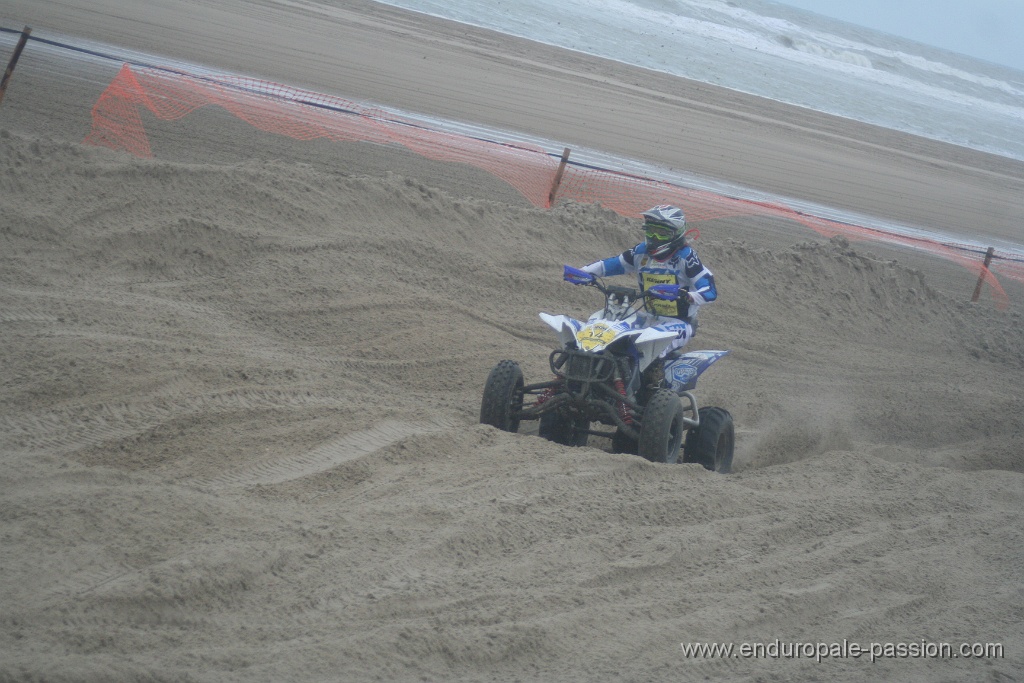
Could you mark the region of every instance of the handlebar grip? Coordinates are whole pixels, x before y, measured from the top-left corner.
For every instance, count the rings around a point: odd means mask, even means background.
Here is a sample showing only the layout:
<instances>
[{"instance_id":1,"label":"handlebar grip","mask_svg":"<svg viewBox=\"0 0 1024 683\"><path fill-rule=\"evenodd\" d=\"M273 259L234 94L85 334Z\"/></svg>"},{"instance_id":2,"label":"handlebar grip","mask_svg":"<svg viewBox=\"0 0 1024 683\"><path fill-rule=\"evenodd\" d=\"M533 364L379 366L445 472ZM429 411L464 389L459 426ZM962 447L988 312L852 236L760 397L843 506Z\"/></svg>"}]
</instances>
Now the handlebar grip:
<instances>
[{"instance_id":1,"label":"handlebar grip","mask_svg":"<svg viewBox=\"0 0 1024 683\"><path fill-rule=\"evenodd\" d=\"M567 265L564 265L563 278L566 281L576 285L590 285L595 283L596 279L594 275Z\"/></svg>"}]
</instances>

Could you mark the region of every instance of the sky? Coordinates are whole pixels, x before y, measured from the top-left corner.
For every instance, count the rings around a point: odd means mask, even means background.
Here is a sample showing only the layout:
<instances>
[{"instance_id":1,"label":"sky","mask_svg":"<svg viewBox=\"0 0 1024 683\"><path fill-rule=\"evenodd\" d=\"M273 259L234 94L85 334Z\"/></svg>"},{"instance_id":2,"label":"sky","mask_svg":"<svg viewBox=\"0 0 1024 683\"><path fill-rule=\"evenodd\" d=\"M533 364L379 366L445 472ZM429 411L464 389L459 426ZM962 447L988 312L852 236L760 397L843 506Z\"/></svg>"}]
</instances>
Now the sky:
<instances>
[{"instance_id":1,"label":"sky","mask_svg":"<svg viewBox=\"0 0 1024 683\"><path fill-rule=\"evenodd\" d=\"M812 11L827 16L1007 66L1024 71L1024 0L774 0L781 3Z\"/></svg>"}]
</instances>

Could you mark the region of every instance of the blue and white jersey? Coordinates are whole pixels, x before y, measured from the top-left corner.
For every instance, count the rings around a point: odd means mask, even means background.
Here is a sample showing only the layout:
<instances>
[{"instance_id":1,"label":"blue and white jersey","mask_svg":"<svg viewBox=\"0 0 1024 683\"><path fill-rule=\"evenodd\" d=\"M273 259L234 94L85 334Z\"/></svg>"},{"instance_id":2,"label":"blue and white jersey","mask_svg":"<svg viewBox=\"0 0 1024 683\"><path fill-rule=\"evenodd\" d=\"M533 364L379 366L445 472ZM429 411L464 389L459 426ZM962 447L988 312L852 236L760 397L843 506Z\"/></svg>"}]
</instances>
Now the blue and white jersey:
<instances>
[{"instance_id":1,"label":"blue and white jersey","mask_svg":"<svg viewBox=\"0 0 1024 683\"><path fill-rule=\"evenodd\" d=\"M643 242L617 256L598 261L583 268L586 272L602 277L636 273L641 291L657 284L677 284L690 293L689 302L684 296L675 302L650 299L647 306L660 316L678 318L689 321L695 320L699 306L717 299L717 293L712 272L703 265L695 251L688 244L664 261L657 261L647 253L647 244Z\"/></svg>"}]
</instances>

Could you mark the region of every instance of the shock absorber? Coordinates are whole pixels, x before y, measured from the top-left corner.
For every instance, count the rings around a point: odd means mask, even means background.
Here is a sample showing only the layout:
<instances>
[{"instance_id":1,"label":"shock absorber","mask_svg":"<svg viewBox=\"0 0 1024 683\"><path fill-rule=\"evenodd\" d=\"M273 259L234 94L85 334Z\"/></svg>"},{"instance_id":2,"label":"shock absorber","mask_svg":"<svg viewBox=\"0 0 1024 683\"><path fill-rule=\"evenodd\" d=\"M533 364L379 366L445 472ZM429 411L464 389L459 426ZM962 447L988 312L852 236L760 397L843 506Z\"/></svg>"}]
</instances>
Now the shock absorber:
<instances>
[{"instance_id":1,"label":"shock absorber","mask_svg":"<svg viewBox=\"0 0 1024 683\"><path fill-rule=\"evenodd\" d=\"M633 419L628 409L626 402L623 400L618 402L618 412L623 421L628 425L633 425ZM621 377L617 376L614 381L614 385L617 392L624 398L626 397L626 392L624 380Z\"/></svg>"}]
</instances>

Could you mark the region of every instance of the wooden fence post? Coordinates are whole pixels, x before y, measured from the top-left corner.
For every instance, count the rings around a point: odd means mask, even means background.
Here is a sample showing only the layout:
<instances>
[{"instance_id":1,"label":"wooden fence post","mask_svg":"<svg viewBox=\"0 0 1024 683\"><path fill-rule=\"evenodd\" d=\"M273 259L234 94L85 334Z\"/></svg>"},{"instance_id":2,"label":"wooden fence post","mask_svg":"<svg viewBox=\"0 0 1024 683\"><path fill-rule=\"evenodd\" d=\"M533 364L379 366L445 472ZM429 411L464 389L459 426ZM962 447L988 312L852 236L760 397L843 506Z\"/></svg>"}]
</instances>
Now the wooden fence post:
<instances>
[{"instance_id":1,"label":"wooden fence post","mask_svg":"<svg viewBox=\"0 0 1024 683\"><path fill-rule=\"evenodd\" d=\"M31 32L31 27L25 26L4 74L0 83L0 104L2 102L14 70Z\"/></svg>"},{"instance_id":2,"label":"wooden fence post","mask_svg":"<svg viewBox=\"0 0 1024 683\"><path fill-rule=\"evenodd\" d=\"M553 207L557 193L570 153L570 148L566 147L563 152L548 198L548 208Z\"/></svg>"},{"instance_id":3,"label":"wooden fence post","mask_svg":"<svg viewBox=\"0 0 1024 683\"><path fill-rule=\"evenodd\" d=\"M971 300L972 302L977 302L980 296L986 273L987 273L993 257L994 251L994 247L989 247L985 256L983 266L979 274L979 278Z\"/></svg>"}]
</instances>

